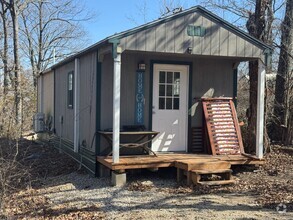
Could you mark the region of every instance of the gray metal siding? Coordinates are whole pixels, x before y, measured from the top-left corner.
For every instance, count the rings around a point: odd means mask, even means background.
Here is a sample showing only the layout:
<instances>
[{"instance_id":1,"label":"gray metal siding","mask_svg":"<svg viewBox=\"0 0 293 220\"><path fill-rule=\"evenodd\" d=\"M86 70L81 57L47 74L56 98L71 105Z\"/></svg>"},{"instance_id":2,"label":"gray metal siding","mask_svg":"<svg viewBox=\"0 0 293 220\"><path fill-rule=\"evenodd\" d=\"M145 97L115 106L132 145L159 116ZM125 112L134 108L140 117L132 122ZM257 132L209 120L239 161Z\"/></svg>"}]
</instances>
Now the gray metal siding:
<instances>
[{"instance_id":1,"label":"gray metal siding","mask_svg":"<svg viewBox=\"0 0 293 220\"><path fill-rule=\"evenodd\" d=\"M202 118L203 112L201 103L197 101L198 98L207 97L218 97L220 96L233 97L233 68L232 70L233 61L229 60L209 59L200 58L194 60L193 63L192 91L192 96L193 100L191 110L190 108L190 113L192 117L192 126L202 126Z\"/></svg>"},{"instance_id":2,"label":"gray metal siding","mask_svg":"<svg viewBox=\"0 0 293 220\"><path fill-rule=\"evenodd\" d=\"M100 126L101 130L112 128L113 106L113 62L112 55L108 54L103 57L102 63L101 76L101 91L100 122ZM103 152L108 146L108 145L104 138L100 138L100 152ZM105 152L108 153L110 152Z\"/></svg>"},{"instance_id":3,"label":"gray metal siding","mask_svg":"<svg viewBox=\"0 0 293 220\"><path fill-rule=\"evenodd\" d=\"M45 115L45 120L47 120L49 116L53 117L52 125L51 130L54 126L54 73L55 72L51 71L41 75L38 79L38 91L37 89L38 95L38 101L37 105L38 107L37 111L40 112L42 111Z\"/></svg>"},{"instance_id":4,"label":"gray metal siding","mask_svg":"<svg viewBox=\"0 0 293 220\"><path fill-rule=\"evenodd\" d=\"M73 141L74 131L74 111L72 107L72 109L68 108L67 103L67 80L68 74L70 71L74 71L74 61L71 62L56 69L55 76L55 93L56 91L55 100L56 98L55 103L56 104L55 109L55 126L57 135L59 136L62 134L62 137L71 141ZM63 116L63 125L60 124L60 117ZM61 132L62 129L62 133Z\"/></svg>"},{"instance_id":5,"label":"gray metal siding","mask_svg":"<svg viewBox=\"0 0 293 220\"><path fill-rule=\"evenodd\" d=\"M233 97L233 71L232 67L235 60L227 59L216 59L201 57L193 57L158 54L146 54L131 52L124 52L122 55L121 91L121 127L124 125L130 125L135 123L135 81L137 66L138 63L143 60L147 66L145 74L145 117L144 119L146 128L151 129L149 123L149 103L151 99L150 94L151 94L149 84L150 86L150 64L151 60L169 61L178 62L176 61L187 62L191 62L193 65L192 74L192 98L202 98L206 92L210 90L214 90L213 97L222 96ZM105 129L112 128L112 106L113 74L113 63L111 55L104 56L102 67L101 117L101 129ZM192 104L192 107L189 111L192 118L192 126L202 126L202 108L200 103L197 103L195 99ZM101 137L101 143L102 151L109 145Z\"/></svg>"},{"instance_id":6,"label":"gray metal siding","mask_svg":"<svg viewBox=\"0 0 293 220\"><path fill-rule=\"evenodd\" d=\"M263 57L262 50L246 40L221 26L221 24L214 22L203 16L199 12L195 12L158 25L123 38L121 40L120 46L125 50L145 51L154 52L182 53L186 53L187 48L191 46L193 54L200 55L216 56L241 57L254 58ZM187 31L187 25L203 26L206 30L204 37L192 36L188 36Z\"/></svg>"},{"instance_id":7,"label":"gray metal siding","mask_svg":"<svg viewBox=\"0 0 293 220\"><path fill-rule=\"evenodd\" d=\"M43 85L41 93L41 99L39 99L39 102L43 102L41 104L43 108L43 112L45 115L45 119L47 120L49 116L53 117L52 125L51 130L54 126L54 72L52 71L50 72L45 74L39 77L39 80L43 80Z\"/></svg>"},{"instance_id":8,"label":"gray metal siding","mask_svg":"<svg viewBox=\"0 0 293 220\"><path fill-rule=\"evenodd\" d=\"M100 114L101 120L101 129L105 129L112 128L112 120L113 114L112 116L113 108L113 61L112 56L109 54L104 57L102 64L101 86L101 116Z\"/></svg>"},{"instance_id":9,"label":"gray metal siding","mask_svg":"<svg viewBox=\"0 0 293 220\"><path fill-rule=\"evenodd\" d=\"M84 147L91 151L95 152L95 143L91 147L91 142L95 132L96 124L96 69L97 61L96 52L92 52L80 58L79 64L80 78L80 104L79 108L80 126L80 137L79 141L81 146L83 140L86 145ZM71 141L73 141L74 135L74 109L67 106L67 77L69 72L74 70L74 61L56 69L56 107L55 111L56 117L56 132L59 137L61 134L61 125L59 120L61 115L63 116L62 137ZM76 90L74 87L74 94Z\"/></svg>"},{"instance_id":10,"label":"gray metal siding","mask_svg":"<svg viewBox=\"0 0 293 220\"><path fill-rule=\"evenodd\" d=\"M95 133L96 127L96 77L97 73L96 69L97 63L97 59L96 52L92 52L80 58L80 106L79 110L80 124L80 145L83 141L86 143L85 148L93 152L95 151L95 142L91 145L92 140Z\"/></svg>"}]
</instances>

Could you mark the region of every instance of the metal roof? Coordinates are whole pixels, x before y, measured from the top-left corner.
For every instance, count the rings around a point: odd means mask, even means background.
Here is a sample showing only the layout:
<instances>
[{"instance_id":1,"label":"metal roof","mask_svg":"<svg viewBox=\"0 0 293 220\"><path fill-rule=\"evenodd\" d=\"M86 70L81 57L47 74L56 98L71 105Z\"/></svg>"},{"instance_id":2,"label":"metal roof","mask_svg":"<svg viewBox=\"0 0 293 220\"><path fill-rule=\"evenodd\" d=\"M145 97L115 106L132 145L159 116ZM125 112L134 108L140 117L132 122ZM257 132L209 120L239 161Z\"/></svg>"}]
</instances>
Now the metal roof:
<instances>
[{"instance_id":1,"label":"metal roof","mask_svg":"<svg viewBox=\"0 0 293 220\"><path fill-rule=\"evenodd\" d=\"M201 6L195 6L181 12L164 17L128 30L112 35L88 47L56 64L49 69L53 69L63 64L71 61L75 58L79 57L84 54L92 51L96 50L103 45L109 43L110 40L117 39L121 39L128 36L144 30L180 17L194 12L198 12L202 15L216 23L221 25L228 30L240 36L247 41L248 41L264 50L270 50L274 49L270 46L248 34L248 33L240 29L216 15Z\"/></svg>"}]
</instances>

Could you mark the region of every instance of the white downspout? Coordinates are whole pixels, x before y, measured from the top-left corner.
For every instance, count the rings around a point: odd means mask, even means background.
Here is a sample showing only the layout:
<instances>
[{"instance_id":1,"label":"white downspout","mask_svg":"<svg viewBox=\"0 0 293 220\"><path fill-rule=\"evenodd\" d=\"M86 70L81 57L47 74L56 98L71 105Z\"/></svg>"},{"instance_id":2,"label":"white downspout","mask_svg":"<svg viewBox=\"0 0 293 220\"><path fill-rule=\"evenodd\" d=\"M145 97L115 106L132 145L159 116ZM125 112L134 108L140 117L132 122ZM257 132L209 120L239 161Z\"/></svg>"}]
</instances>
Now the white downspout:
<instances>
[{"instance_id":1,"label":"white downspout","mask_svg":"<svg viewBox=\"0 0 293 220\"><path fill-rule=\"evenodd\" d=\"M40 75L39 80L40 84L39 82L39 100L40 98L39 103L39 107L38 112L42 112L42 114L44 109L43 108L44 95L43 92L44 94L43 87L43 75Z\"/></svg>"},{"instance_id":2,"label":"white downspout","mask_svg":"<svg viewBox=\"0 0 293 220\"><path fill-rule=\"evenodd\" d=\"M113 143L112 147L113 151L113 163L117 163L119 162L119 158L120 134L120 98L121 68L121 53L117 53L116 59L115 57L114 59L114 63L113 92Z\"/></svg>"},{"instance_id":3,"label":"white downspout","mask_svg":"<svg viewBox=\"0 0 293 220\"><path fill-rule=\"evenodd\" d=\"M77 58L75 58L75 62L74 81L74 152L78 152L79 148L79 133L80 135L79 128L80 128L79 123L79 118L80 120L79 113L79 108L80 90L80 76L79 59Z\"/></svg>"},{"instance_id":4,"label":"white downspout","mask_svg":"<svg viewBox=\"0 0 293 220\"><path fill-rule=\"evenodd\" d=\"M265 86L265 78L266 74L265 65L260 58L258 61L258 82L257 101L257 119L256 138L256 156L261 159L262 157L263 159L264 139L264 106Z\"/></svg>"}]
</instances>

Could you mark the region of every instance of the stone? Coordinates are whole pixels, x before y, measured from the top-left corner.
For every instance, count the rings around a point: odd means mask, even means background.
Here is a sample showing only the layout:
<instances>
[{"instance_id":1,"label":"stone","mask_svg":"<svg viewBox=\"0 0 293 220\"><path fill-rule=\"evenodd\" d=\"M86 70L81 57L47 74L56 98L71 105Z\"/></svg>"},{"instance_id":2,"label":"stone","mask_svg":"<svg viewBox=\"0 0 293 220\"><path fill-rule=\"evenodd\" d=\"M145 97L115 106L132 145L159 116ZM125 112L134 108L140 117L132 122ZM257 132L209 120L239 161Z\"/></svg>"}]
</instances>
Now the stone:
<instances>
[{"instance_id":1,"label":"stone","mask_svg":"<svg viewBox=\"0 0 293 220\"><path fill-rule=\"evenodd\" d=\"M113 186L122 186L126 184L126 173L117 173L114 171L112 171L111 180L112 187Z\"/></svg>"}]
</instances>

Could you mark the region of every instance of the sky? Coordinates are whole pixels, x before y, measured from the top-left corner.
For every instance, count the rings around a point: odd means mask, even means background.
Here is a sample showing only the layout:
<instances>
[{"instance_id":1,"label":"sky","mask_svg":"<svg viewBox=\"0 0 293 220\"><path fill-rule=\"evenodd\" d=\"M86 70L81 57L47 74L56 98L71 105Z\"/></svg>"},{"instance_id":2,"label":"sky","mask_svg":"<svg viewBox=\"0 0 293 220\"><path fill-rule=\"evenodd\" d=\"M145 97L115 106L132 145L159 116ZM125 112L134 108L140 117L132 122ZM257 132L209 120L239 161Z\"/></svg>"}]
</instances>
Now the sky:
<instances>
[{"instance_id":1,"label":"sky","mask_svg":"<svg viewBox=\"0 0 293 220\"><path fill-rule=\"evenodd\" d=\"M181 6L185 9L198 5L205 0L76 0L81 2L85 5L85 9L95 14L92 20L83 24L84 27L87 33L87 40L85 45L89 46L109 36L138 26L147 22L155 20L159 18L161 14L162 6L163 1L173 2L173 7ZM241 28L246 32L245 23L245 19L239 19L239 17L227 11L213 8L213 9L207 8L211 11L236 26ZM247 5L245 1L241 0L236 0L241 7L241 4L249 10L253 11L253 7ZM282 18L283 10L279 10L276 16ZM278 7L283 2L281 1L275 6ZM216 0L220 3L226 0Z\"/></svg>"},{"instance_id":2,"label":"sky","mask_svg":"<svg viewBox=\"0 0 293 220\"><path fill-rule=\"evenodd\" d=\"M151 21L158 18L160 15L160 4L161 0L85 0L86 4L86 8L95 13L96 14L93 20L89 22L84 25L88 33L89 37L89 43L92 44L104 38L116 33L127 30L142 24L148 21ZM185 9L189 8L193 5L197 5L195 0L183 0L179 1L175 1L183 5Z\"/></svg>"}]
</instances>

